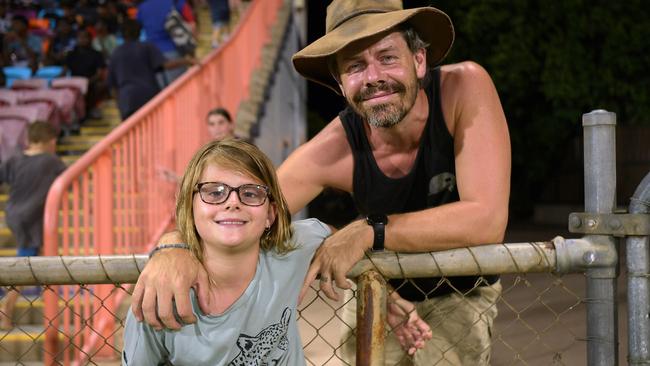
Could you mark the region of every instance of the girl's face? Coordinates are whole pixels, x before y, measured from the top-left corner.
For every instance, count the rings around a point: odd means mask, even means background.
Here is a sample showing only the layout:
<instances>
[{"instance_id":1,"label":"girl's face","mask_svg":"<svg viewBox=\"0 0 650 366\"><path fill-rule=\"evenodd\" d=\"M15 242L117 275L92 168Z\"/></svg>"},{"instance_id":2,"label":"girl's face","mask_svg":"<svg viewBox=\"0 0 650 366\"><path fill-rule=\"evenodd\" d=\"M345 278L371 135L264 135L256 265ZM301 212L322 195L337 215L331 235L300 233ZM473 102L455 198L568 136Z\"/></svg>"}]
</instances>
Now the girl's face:
<instances>
[{"instance_id":1,"label":"girl's face","mask_svg":"<svg viewBox=\"0 0 650 366\"><path fill-rule=\"evenodd\" d=\"M206 252L213 250L232 252L239 252L252 248L259 247L260 240L266 227L270 227L275 218L275 206L269 202L268 196L260 206L251 206L241 203L238 192L232 190L224 202L217 204L210 204L203 201L199 192L195 193L193 199L193 212L196 229L200 237L203 247ZM235 188L245 184L263 185L262 182L243 173L226 168L213 163L206 166L198 183L209 182L219 182ZM239 194L253 194L242 191Z\"/></svg>"}]
</instances>

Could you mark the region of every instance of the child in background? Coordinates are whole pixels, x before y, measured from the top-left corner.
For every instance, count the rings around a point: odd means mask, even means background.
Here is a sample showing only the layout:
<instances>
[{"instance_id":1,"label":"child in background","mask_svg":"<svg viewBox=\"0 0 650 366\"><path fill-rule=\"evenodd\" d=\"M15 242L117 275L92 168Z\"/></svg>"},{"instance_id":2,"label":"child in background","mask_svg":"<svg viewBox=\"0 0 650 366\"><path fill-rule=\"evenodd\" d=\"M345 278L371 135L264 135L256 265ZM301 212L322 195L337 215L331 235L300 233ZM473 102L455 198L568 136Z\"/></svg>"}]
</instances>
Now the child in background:
<instances>
[{"instance_id":1,"label":"child in background","mask_svg":"<svg viewBox=\"0 0 650 366\"><path fill-rule=\"evenodd\" d=\"M65 169L65 165L59 157L55 155L58 132L55 127L48 123L38 121L31 124L28 129L28 148L21 153L13 156L0 166L0 183L8 183L10 189L9 198L5 209L7 225L13 234L18 245L17 256L36 256L40 254L43 241L43 219L45 202L50 186L58 176ZM5 330L13 327L12 319L15 305L19 294L19 288L7 292L4 305L0 310L0 328Z\"/></svg>"},{"instance_id":2,"label":"child in background","mask_svg":"<svg viewBox=\"0 0 650 366\"><path fill-rule=\"evenodd\" d=\"M235 126L232 120L231 116L227 110L223 108L216 108L208 112L206 120L209 134L213 140L221 140L234 137L234 132Z\"/></svg>"},{"instance_id":3,"label":"child in background","mask_svg":"<svg viewBox=\"0 0 650 366\"><path fill-rule=\"evenodd\" d=\"M210 280L211 296L207 315L201 311L193 289L190 297L198 322L184 326L178 331L156 331L149 325L137 322L130 308L125 326L122 365L158 365L166 362L179 365L305 365L305 360L297 325L298 296L313 254L322 242L332 232L326 225L315 219L302 220L290 225L291 217L285 200L281 192L272 163L256 146L241 140L228 139L209 143L196 153L190 162L181 181L176 207L176 218L180 234L192 254L205 269ZM417 334L412 334L414 340L424 342ZM185 247L185 244L173 244L169 247ZM142 308L148 307L146 295Z\"/></svg>"}]
</instances>

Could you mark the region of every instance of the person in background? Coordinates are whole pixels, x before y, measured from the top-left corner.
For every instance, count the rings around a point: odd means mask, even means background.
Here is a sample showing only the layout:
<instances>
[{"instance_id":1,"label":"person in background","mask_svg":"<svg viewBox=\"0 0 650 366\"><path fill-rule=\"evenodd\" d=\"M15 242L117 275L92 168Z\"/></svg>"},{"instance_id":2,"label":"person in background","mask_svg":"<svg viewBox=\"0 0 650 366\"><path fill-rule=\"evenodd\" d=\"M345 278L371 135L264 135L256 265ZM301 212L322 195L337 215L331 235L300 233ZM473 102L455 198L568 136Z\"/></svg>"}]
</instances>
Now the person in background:
<instances>
[{"instance_id":1,"label":"person in background","mask_svg":"<svg viewBox=\"0 0 650 366\"><path fill-rule=\"evenodd\" d=\"M235 136L234 132L235 126L234 122L233 122L229 112L223 108L216 108L207 113L207 119L206 117L207 126L210 137L214 140L222 140L227 138L231 138Z\"/></svg>"},{"instance_id":2,"label":"person in background","mask_svg":"<svg viewBox=\"0 0 650 366\"><path fill-rule=\"evenodd\" d=\"M212 22L212 27L211 44L212 48L217 48L226 38L228 36L230 19L230 8L228 0L210 0L209 3Z\"/></svg>"},{"instance_id":3,"label":"person in background","mask_svg":"<svg viewBox=\"0 0 650 366\"><path fill-rule=\"evenodd\" d=\"M5 208L7 224L15 238L18 246L17 256L22 257L39 255L42 249L43 241L43 220L45 203L48 191L53 182L65 169L65 165L59 157L55 155L58 132L54 126L45 122L37 121L28 126L28 147L22 152L11 157L0 166L0 184L7 183L10 188L10 194ZM16 288L8 292L0 309L0 329L7 330L13 328L13 313L20 289Z\"/></svg>"},{"instance_id":4,"label":"person in background","mask_svg":"<svg viewBox=\"0 0 650 366\"><path fill-rule=\"evenodd\" d=\"M109 59L112 53L117 46L117 39L114 34L110 33L106 21L99 19L95 25L95 36L92 42L92 48L100 52L103 56L105 60Z\"/></svg>"},{"instance_id":5,"label":"person in background","mask_svg":"<svg viewBox=\"0 0 650 366\"><path fill-rule=\"evenodd\" d=\"M88 90L85 97L86 115L92 118L97 119L101 118L101 114L97 106L100 101L107 96L108 90L106 82L106 65L103 54L91 47L91 41L89 32L85 30L79 30L77 36L77 43L73 50L66 55L65 69L73 76L80 76L88 78Z\"/></svg>"},{"instance_id":6,"label":"person in background","mask_svg":"<svg viewBox=\"0 0 650 366\"><path fill-rule=\"evenodd\" d=\"M126 119L138 109L145 104L158 93L161 89L156 78L157 73L166 69L173 69L180 65L186 67L194 63L194 59L186 58L167 60L156 46L149 42L140 42L140 24L133 20L125 20L122 31L124 39L124 43L115 49L109 61L109 85L117 93L117 102L122 120Z\"/></svg>"},{"instance_id":7,"label":"person in background","mask_svg":"<svg viewBox=\"0 0 650 366\"><path fill-rule=\"evenodd\" d=\"M91 4L89 0L76 0L74 11L77 19L77 23L80 25L80 29L85 28L89 26L93 26L96 22L98 18L97 10L95 5Z\"/></svg>"},{"instance_id":8,"label":"person in background","mask_svg":"<svg viewBox=\"0 0 650 366\"><path fill-rule=\"evenodd\" d=\"M62 66L65 65L67 54L73 50L76 45L77 37L72 25L66 18L62 18L57 21L55 36L51 40L46 56L46 65L58 65Z\"/></svg>"},{"instance_id":9,"label":"person in background","mask_svg":"<svg viewBox=\"0 0 650 366\"><path fill-rule=\"evenodd\" d=\"M96 28L99 22L103 22L108 34L114 35L118 33L119 29L119 20L117 14L111 13L109 3L113 1L105 1L97 5L97 19Z\"/></svg>"},{"instance_id":10,"label":"person in background","mask_svg":"<svg viewBox=\"0 0 650 366\"><path fill-rule=\"evenodd\" d=\"M34 71L37 69L41 60L41 48L42 40L29 32L28 21L26 17L22 15L13 15L11 25L11 31L4 36L3 53L5 65L22 66L30 67Z\"/></svg>"},{"instance_id":11,"label":"person in background","mask_svg":"<svg viewBox=\"0 0 650 366\"><path fill-rule=\"evenodd\" d=\"M166 17L173 7L182 14L185 3L185 0L142 0L138 6L137 18L146 34L147 41L153 43L162 53L166 61L171 61L181 59L185 56L177 51L176 47L164 26ZM170 84L177 78L187 70L187 65L180 64L176 67L166 69L163 75L163 80L159 81L162 87Z\"/></svg>"}]
</instances>

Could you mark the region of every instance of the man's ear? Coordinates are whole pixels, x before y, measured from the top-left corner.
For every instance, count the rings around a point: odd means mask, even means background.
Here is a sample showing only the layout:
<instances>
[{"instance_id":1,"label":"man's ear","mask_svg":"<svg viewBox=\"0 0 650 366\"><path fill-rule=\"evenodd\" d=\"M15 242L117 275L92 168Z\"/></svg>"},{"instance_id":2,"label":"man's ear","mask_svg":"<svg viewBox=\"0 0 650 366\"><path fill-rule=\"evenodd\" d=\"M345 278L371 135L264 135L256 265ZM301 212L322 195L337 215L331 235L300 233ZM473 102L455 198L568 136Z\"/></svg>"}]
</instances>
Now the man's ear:
<instances>
[{"instance_id":1,"label":"man's ear","mask_svg":"<svg viewBox=\"0 0 650 366\"><path fill-rule=\"evenodd\" d=\"M421 80L425 77L427 69L426 50L425 48L421 48L413 54L417 78Z\"/></svg>"}]
</instances>

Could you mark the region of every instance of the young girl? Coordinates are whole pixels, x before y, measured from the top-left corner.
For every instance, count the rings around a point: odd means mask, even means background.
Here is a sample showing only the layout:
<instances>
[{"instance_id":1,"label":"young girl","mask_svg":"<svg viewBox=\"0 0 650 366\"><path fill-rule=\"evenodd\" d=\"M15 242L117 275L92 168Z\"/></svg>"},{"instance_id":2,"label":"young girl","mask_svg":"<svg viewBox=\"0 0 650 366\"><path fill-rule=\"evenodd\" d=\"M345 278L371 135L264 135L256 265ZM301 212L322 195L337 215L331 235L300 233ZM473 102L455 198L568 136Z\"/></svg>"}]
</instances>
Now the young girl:
<instances>
[{"instance_id":1,"label":"young girl","mask_svg":"<svg viewBox=\"0 0 650 366\"><path fill-rule=\"evenodd\" d=\"M291 225L288 207L280 190L272 163L256 146L240 140L228 139L209 143L195 154L183 176L176 206L176 215L179 232L193 254L204 266L210 278L212 297L208 314L202 314L195 296L191 296L193 310L198 319L196 323L183 326L180 331L156 331L146 324L137 322L130 310L127 316L122 364L142 366L169 363L177 365L305 365L305 360L296 322L298 296L312 256L320 244L331 232L326 225L315 219L298 221Z\"/></svg>"},{"instance_id":2,"label":"young girl","mask_svg":"<svg viewBox=\"0 0 650 366\"><path fill-rule=\"evenodd\" d=\"M179 331L155 331L148 326L137 322L129 311L126 326L122 365L157 365L166 361L179 365L246 365L269 364L304 365L304 356L296 322L298 295L312 255L331 230L317 219L295 222L292 230L288 208L279 188L273 165L263 153L252 144L232 139L209 143L194 155L182 179L176 207L176 213L179 231L192 252L204 265L209 275L214 297L208 314L201 314L196 298L192 295L192 304L198 319L197 323L185 326Z\"/></svg>"}]
</instances>

